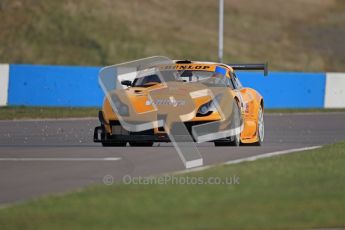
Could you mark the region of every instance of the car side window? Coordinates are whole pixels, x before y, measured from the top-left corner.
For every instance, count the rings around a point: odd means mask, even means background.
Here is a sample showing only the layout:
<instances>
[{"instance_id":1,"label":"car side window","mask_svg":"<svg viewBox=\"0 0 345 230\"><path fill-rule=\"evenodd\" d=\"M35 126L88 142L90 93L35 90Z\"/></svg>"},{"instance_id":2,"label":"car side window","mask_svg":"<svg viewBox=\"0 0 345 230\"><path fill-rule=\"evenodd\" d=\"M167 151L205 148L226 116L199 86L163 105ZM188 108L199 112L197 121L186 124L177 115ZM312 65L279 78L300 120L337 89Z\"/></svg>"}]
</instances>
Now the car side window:
<instances>
[{"instance_id":1,"label":"car side window","mask_svg":"<svg viewBox=\"0 0 345 230\"><path fill-rule=\"evenodd\" d=\"M233 73L233 77L232 80L233 78L233 83L234 83L236 87L235 88L237 89L241 89L242 87L242 85L237 77L235 73Z\"/></svg>"},{"instance_id":2,"label":"car side window","mask_svg":"<svg viewBox=\"0 0 345 230\"><path fill-rule=\"evenodd\" d=\"M234 89L237 89L238 87L236 82L234 73L231 73L230 81L232 85L233 90Z\"/></svg>"},{"instance_id":3,"label":"car side window","mask_svg":"<svg viewBox=\"0 0 345 230\"><path fill-rule=\"evenodd\" d=\"M228 87L232 89L235 89L234 85L231 79L232 78L227 77L227 83L226 81L227 87Z\"/></svg>"}]
</instances>

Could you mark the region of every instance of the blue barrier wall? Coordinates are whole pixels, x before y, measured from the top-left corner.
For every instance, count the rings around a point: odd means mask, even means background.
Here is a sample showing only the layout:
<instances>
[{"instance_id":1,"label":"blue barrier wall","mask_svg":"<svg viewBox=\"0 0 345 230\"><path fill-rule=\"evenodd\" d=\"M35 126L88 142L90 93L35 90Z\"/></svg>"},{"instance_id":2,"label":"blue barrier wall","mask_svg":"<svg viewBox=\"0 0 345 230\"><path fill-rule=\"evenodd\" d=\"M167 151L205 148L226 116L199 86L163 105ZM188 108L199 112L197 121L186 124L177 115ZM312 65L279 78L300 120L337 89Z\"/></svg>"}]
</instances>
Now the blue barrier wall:
<instances>
[{"instance_id":1,"label":"blue barrier wall","mask_svg":"<svg viewBox=\"0 0 345 230\"><path fill-rule=\"evenodd\" d=\"M326 74L324 73L313 73L291 72L270 72L269 77L263 77L263 75L259 73L238 72L237 75L244 86L256 89L264 98L266 108L324 108L324 102Z\"/></svg>"},{"instance_id":2,"label":"blue barrier wall","mask_svg":"<svg viewBox=\"0 0 345 230\"><path fill-rule=\"evenodd\" d=\"M98 73L101 67L56 66L38 65L25 65L11 64L10 71L8 94L8 105L48 106L101 106L104 95L98 83ZM268 77L264 77L262 73L257 72L237 72L243 86L253 88L260 92L264 98L266 108L323 108L324 104L325 86L325 73L319 73L279 72L271 72Z\"/></svg>"},{"instance_id":3,"label":"blue barrier wall","mask_svg":"<svg viewBox=\"0 0 345 230\"><path fill-rule=\"evenodd\" d=\"M103 93L98 83L98 78L97 78L100 67L87 67L65 66L30 65L22 65L12 64L10 67L9 90L8 95L8 105L48 106L101 106L103 99Z\"/></svg>"}]
</instances>

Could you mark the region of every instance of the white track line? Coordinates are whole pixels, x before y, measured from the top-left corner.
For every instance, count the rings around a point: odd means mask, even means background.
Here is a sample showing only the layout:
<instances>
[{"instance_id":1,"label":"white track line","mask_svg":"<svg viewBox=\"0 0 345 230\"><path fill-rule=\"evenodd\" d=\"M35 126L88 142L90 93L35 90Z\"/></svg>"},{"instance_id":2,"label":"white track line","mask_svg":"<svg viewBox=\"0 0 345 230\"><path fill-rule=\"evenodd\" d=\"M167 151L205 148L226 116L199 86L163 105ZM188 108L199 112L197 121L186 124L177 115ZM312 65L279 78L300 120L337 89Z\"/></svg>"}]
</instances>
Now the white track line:
<instances>
[{"instance_id":1,"label":"white track line","mask_svg":"<svg viewBox=\"0 0 345 230\"><path fill-rule=\"evenodd\" d=\"M259 155L248 157L238 159L229 161L216 165L208 165L179 171L171 173L174 174L172 175L179 174L201 171L220 165L227 165L236 164L244 162L257 161L255 160L267 158L275 156L298 152L309 150L318 149L322 147L323 146L310 146L312 147L307 147L291 149L279 151L272 152L268 153L264 153Z\"/></svg>"},{"instance_id":2,"label":"white track line","mask_svg":"<svg viewBox=\"0 0 345 230\"><path fill-rule=\"evenodd\" d=\"M122 159L118 157L97 158L37 158L31 157L33 158L0 158L0 161L117 161Z\"/></svg>"},{"instance_id":3,"label":"white track line","mask_svg":"<svg viewBox=\"0 0 345 230\"><path fill-rule=\"evenodd\" d=\"M223 164L227 165L236 164L244 162L253 161L260 159L267 158L275 156L287 154L297 152L316 149L323 147L321 146L310 146L312 147L307 147L291 149L279 151L268 153L261 154L256 156L248 157L240 159L228 161Z\"/></svg>"}]
</instances>

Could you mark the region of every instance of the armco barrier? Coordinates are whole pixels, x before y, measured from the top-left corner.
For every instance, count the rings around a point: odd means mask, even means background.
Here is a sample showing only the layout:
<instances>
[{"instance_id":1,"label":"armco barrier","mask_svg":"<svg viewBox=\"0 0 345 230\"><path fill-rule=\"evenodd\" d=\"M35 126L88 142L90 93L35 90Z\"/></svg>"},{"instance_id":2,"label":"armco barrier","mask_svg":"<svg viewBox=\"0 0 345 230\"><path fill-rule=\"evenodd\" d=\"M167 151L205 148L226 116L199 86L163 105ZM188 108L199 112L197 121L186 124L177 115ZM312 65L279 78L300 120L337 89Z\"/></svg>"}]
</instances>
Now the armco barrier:
<instances>
[{"instance_id":1,"label":"armco barrier","mask_svg":"<svg viewBox=\"0 0 345 230\"><path fill-rule=\"evenodd\" d=\"M87 67L65 66L26 65L11 64L10 67L10 74L8 96L8 105L46 106L100 106L103 100L103 93L99 86L97 77L100 67Z\"/></svg>"},{"instance_id":2,"label":"armco barrier","mask_svg":"<svg viewBox=\"0 0 345 230\"><path fill-rule=\"evenodd\" d=\"M253 88L259 91L265 99L265 108L323 108L324 104L325 86L325 73L312 73L290 72L271 72L268 77L263 77L262 74L256 73L240 73L239 71L238 75L243 85Z\"/></svg>"},{"instance_id":3,"label":"armco barrier","mask_svg":"<svg viewBox=\"0 0 345 230\"><path fill-rule=\"evenodd\" d=\"M52 106L79 106L83 107L96 106L101 106L103 99L103 93L98 84L98 73L101 67L61 66L12 64L10 65L0 65L0 105ZM262 73L256 72L238 72L238 75L243 85L254 88L260 92L265 99L265 108L333 108L345 107L345 75L341 74L312 73L292 72L270 72L269 77L264 77Z\"/></svg>"}]
</instances>

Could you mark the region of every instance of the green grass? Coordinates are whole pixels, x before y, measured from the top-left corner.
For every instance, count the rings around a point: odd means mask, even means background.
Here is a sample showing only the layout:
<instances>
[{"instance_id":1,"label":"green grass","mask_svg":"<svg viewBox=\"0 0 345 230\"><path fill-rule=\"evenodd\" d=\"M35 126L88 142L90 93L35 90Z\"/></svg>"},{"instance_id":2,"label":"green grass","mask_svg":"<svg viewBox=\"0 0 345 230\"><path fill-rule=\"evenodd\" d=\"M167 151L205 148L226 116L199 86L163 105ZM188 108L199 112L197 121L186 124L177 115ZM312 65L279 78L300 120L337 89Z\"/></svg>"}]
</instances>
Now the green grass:
<instances>
[{"instance_id":1,"label":"green grass","mask_svg":"<svg viewBox=\"0 0 345 230\"><path fill-rule=\"evenodd\" d=\"M24 119L28 119L51 118L70 118L91 117L98 117L98 112L100 108L95 108L61 107L37 107L15 106L9 106L7 107L0 107L0 120Z\"/></svg>"},{"instance_id":2,"label":"green grass","mask_svg":"<svg viewBox=\"0 0 345 230\"><path fill-rule=\"evenodd\" d=\"M217 61L218 37L218 1L210 0L199 2L179 0L160 1L154 0L133 0L129 1L117 0L104 0L100 1L88 0L79 1L73 0L0 0L0 63L70 64L75 65L108 65L150 56L163 55L175 59L186 59L212 61ZM343 44L345 15L345 5L343 0L326 1L316 0L263 0L249 1L227 0L225 4L224 41L224 63L253 62L269 62L271 70L323 71L345 71L345 48Z\"/></svg>"},{"instance_id":3,"label":"green grass","mask_svg":"<svg viewBox=\"0 0 345 230\"><path fill-rule=\"evenodd\" d=\"M319 149L235 165L221 166L199 172L191 173L179 176L212 177L218 177L223 178L235 175L240 178L240 184L234 185L175 185L171 184L159 185L129 185L121 184L110 186L93 186L81 191L60 196L51 196L21 204L17 204L0 210L0 225L2 230L13 229L162 229L304 229L345 227L344 215L345 211L345 141Z\"/></svg>"}]
</instances>

